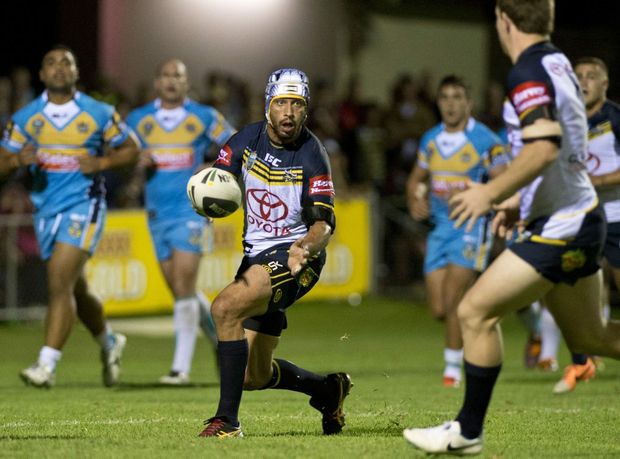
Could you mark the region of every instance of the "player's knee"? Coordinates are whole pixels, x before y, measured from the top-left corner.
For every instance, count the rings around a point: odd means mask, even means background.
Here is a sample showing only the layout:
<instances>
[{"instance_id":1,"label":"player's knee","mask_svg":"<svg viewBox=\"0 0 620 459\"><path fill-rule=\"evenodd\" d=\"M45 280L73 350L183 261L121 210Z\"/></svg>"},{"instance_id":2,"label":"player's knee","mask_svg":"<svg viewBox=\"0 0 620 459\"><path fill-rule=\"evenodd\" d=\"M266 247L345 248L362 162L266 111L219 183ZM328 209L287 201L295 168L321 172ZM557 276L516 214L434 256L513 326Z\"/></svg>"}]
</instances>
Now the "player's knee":
<instances>
[{"instance_id":1,"label":"player's knee","mask_svg":"<svg viewBox=\"0 0 620 459\"><path fill-rule=\"evenodd\" d=\"M264 389L271 379L271 375L259 372L253 371L246 371L244 382L243 386L244 390L251 391Z\"/></svg>"},{"instance_id":2,"label":"player's knee","mask_svg":"<svg viewBox=\"0 0 620 459\"><path fill-rule=\"evenodd\" d=\"M211 306L211 314L216 326L223 324L240 321L239 313L231 302L219 297L214 300Z\"/></svg>"},{"instance_id":3,"label":"player's knee","mask_svg":"<svg viewBox=\"0 0 620 459\"><path fill-rule=\"evenodd\" d=\"M489 321L486 318L481 312L480 308L476 307L466 296L459 304L457 308L457 316L462 329L465 334L468 331L477 331L483 329Z\"/></svg>"}]
</instances>

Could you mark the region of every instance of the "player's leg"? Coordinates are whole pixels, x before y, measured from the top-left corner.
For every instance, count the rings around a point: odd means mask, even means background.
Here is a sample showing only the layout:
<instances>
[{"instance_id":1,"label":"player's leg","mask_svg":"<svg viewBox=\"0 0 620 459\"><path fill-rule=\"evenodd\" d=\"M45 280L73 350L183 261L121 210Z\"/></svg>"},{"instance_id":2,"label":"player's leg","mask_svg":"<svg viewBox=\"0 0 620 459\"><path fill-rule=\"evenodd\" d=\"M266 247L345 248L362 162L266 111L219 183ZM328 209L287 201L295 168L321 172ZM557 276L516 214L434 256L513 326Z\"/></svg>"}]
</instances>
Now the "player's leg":
<instances>
[{"instance_id":1,"label":"player's leg","mask_svg":"<svg viewBox=\"0 0 620 459\"><path fill-rule=\"evenodd\" d=\"M537 367L544 371L558 371L558 359L557 361L560 340L562 338L560 330L551 314L547 308L543 307L541 314L541 351Z\"/></svg>"},{"instance_id":2,"label":"player's leg","mask_svg":"<svg viewBox=\"0 0 620 459\"><path fill-rule=\"evenodd\" d=\"M173 307L173 320L175 332L175 350L170 374L160 378L160 382L168 384L188 384L200 318L200 307L195 288L201 255L198 253L173 249L169 260L165 261L169 285L175 299Z\"/></svg>"},{"instance_id":3,"label":"player's leg","mask_svg":"<svg viewBox=\"0 0 620 459\"><path fill-rule=\"evenodd\" d=\"M541 332L540 327L541 307L539 302L535 301L534 303L518 310L517 313L519 319L524 325L528 332L528 336L524 351L524 364L526 368L535 368L540 358L541 350Z\"/></svg>"},{"instance_id":4,"label":"player's leg","mask_svg":"<svg viewBox=\"0 0 620 459\"><path fill-rule=\"evenodd\" d=\"M456 420L435 428L419 429L406 429L403 434L407 440L423 450L431 452L447 452L449 447L458 449L463 453L476 453L482 449L482 432L484 420L494 386L501 368L503 350L499 320L506 314L532 302L552 288L553 284L544 278L529 264L510 250L505 250L481 276L467 293L459 305L458 310L463 334L466 384L464 401Z\"/></svg>"},{"instance_id":5,"label":"player's leg","mask_svg":"<svg viewBox=\"0 0 620 459\"><path fill-rule=\"evenodd\" d=\"M445 320L446 314L446 310L443 299L446 274L447 270L444 266L425 273L424 280L425 280L426 296L429 308L433 317L438 320Z\"/></svg>"},{"instance_id":6,"label":"player's leg","mask_svg":"<svg viewBox=\"0 0 620 459\"><path fill-rule=\"evenodd\" d=\"M266 312L269 300L272 294L270 277L266 270L260 265L249 266L243 263L235 281L223 289L213 302L211 309L216 326L218 338L218 346L217 351L220 370L220 397L218 406L215 416L206 421L206 427L199 436L212 437L210 436L225 437L242 436L238 416L249 353L248 341L245 336L243 325L243 320L248 317L261 315Z\"/></svg>"},{"instance_id":7,"label":"player's leg","mask_svg":"<svg viewBox=\"0 0 620 459\"><path fill-rule=\"evenodd\" d=\"M469 287L473 284L478 274L477 272L469 268L453 264L449 264L446 269L446 273L443 286L442 285L443 303L445 306L445 339L444 358L445 366L443 376L443 385L449 387L459 387L461 380L461 371L463 356L463 344L459 320L457 314L457 308L460 301Z\"/></svg>"},{"instance_id":8,"label":"player's leg","mask_svg":"<svg viewBox=\"0 0 620 459\"><path fill-rule=\"evenodd\" d=\"M601 305L602 279L600 272L581 279L573 286L559 284L546 295L546 302L558 325L570 349L584 354L608 356L616 359L620 359L620 322L612 320L606 321L602 318L600 311Z\"/></svg>"},{"instance_id":9,"label":"player's leg","mask_svg":"<svg viewBox=\"0 0 620 459\"><path fill-rule=\"evenodd\" d=\"M102 374L103 382L106 387L110 387L116 385L119 381L121 369L121 360L126 342L126 337L119 333L115 333L105 319L102 305L98 297L92 294L88 286L86 278L82 270L76 282L74 290L74 294L76 301L78 317L90 332L99 344L101 348L100 358L102 363Z\"/></svg>"}]
</instances>

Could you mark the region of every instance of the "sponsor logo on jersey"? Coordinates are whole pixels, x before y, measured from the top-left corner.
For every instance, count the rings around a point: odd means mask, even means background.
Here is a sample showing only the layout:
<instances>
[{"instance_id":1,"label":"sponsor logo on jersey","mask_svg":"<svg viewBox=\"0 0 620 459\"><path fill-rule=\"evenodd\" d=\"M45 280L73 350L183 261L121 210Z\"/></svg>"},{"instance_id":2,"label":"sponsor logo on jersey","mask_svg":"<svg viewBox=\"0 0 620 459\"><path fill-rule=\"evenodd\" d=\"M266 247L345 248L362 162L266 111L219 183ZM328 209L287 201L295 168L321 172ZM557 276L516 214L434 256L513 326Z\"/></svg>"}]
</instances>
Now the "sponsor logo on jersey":
<instances>
[{"instance_id":1,"label":"sponsor logo on jersey","mask_svg":"<svg viewBox=\"0 0 620 459\"><path fill-rule=\"evenodd\" d=\"M78 157L81 155L75 154L65 154L64 152L56 150L38 150L37 155L39 164L42 169L50 171L60 172L75 171L79 170L79 164Z\"/></svg>"},{"instance_id":2,"label":"sponsor logo on jersey","mask_svg":"<svg viewBox=\"0 0 620 459\"><path fill-rule=\"evenodd\" d=\"M260 231L278 236L289 234L291 230L286 226L277 226L276 223L286 219L288 215L289 211L288 207L285 202L276 195L266 190L260 189L250 189L246 191L247 221L250 226L255 228L254 231Z\"/></svg>"},{"instance_id":3,"label":"sponsor logo on jersey","mask_svg":"<svg viewBox=\"0 0 620 459\"><path fill-rule=\"evenodd\" d=\"M254 216L258 217L263 220L270 222L276 222L285 219L288 215L288 206L276 195L266 190L256 189L251 189L246 192L247 198L248 208Z\"/></svg>"},{"instance_id":4,"label":"sponsor logo on jersey","mask_svg":"<svg viewBox=\"0 0 620 459\"><path fill-rule=\"evenodd\" d=\"M327 175L321 175L310 178L309 183L310 184L309 191L309 195L323 195L333 197L335 193L331 176Z\"/></svg>"},{"instance_id":5,"label":"sponsor logo on jersey","mask_svg":"<svg viewBox=\"0 0 620 459\"><path fill-rule=\"evenodd\" d=\"M216 160L215 164L230 166L232 162L232 157L233 153L229 146L225 145L220 151Z\"/></svg>"},{"instance_id":6,"label":"sponsor logo on jersey","mask_svg":"<svg viewBox=\"0 0 620 459\"><path fill-rule=\"evenodd\" d=\"M601 159L595 154L591 152L588 152L588 154L586 162L586 166L588 173L593 174L598 170L601 164Z\"/></svg>"},{"instance_id":7,"label":"sponsor logo on jersey","mask_svg":"<svg viewBox=\"0 0 620 459\"><path fill-rule=\"evenodd\" d=\"M518 85L511 93L511 99L515 107L518 114L521 114L527 110L539 106L546 105L552 102L548 86L541 82L530 81Z\"/></svg>"},{"instance_id":8,"label":"sponsor logo on jersey","mask_svg":"<svg viewBox=\"0 0 620 459\"><path fill-rule=\"evenodd\" d=\"M193 167L193 152L185 150L177 151L158 149L153 149L151 154L159 170L177 170L189 168Z\"/></svg>"}]
</instances>

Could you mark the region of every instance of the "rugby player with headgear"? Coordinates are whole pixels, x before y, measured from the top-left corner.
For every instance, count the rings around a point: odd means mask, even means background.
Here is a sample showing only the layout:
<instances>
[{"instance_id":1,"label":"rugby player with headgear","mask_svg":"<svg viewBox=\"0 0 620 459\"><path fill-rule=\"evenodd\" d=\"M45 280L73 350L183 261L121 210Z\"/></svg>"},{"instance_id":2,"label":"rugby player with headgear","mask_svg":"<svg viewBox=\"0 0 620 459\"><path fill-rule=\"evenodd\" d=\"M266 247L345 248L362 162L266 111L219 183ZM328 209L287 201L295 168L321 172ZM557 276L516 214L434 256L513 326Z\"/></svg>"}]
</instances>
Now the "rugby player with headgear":
<instances>
[{"instance_id":1,"label":"rugby player with headgear","mask_svg":"<svg viewBox=\"0 0 620 459\"><path fill-rule=\"evenodd\" d=\"M266 120L248 125L235 134L221 150L214 166L232 173L243 180L245 197L245 226L243 238L244 256L234 280L214 299L211 310L217 331L220 372L220 399L215 415L206 421L200 436L226 438L243 436L238 416L242 390L285 389L310 395L310 405L321 413L323 433L327 435L340 433L345 423L343 403L352 386L350 377L343 371L322 376L305 370L286 360L272 358L282 331L287 327L285 310L311 290L318 280L326 259L326 247L336 226L334 210L334 192L329 161L325 148L313 133L305 127L309 98L309 82L304 72L290 67L274 71L269 77L265 92L265 112Z\"/></svg>"}]
</instances>

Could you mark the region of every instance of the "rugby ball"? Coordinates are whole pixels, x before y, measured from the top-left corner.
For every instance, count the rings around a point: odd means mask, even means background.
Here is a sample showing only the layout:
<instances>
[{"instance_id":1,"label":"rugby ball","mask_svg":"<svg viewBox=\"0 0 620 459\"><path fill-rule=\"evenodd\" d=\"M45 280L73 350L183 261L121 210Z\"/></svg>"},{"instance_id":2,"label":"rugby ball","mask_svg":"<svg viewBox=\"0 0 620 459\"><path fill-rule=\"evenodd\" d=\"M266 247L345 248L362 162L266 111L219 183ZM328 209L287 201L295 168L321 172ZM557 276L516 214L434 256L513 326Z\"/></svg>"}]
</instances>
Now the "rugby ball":
<instances>
[{"instance_id":1,"label":"rugby ball","mask_svg":"<svg viewBox=\"0 0 620 459\"><path fill-rule=\"evenodd\" d=\"M226 171L219 169L210 167L202 170L193 175L189 180L187 184L187 194L194 210L201 216L213 218L220 218L225 217L233 213L240 207L242 195L241 190L234 175Z\"/></svg>"}]
</instances>

